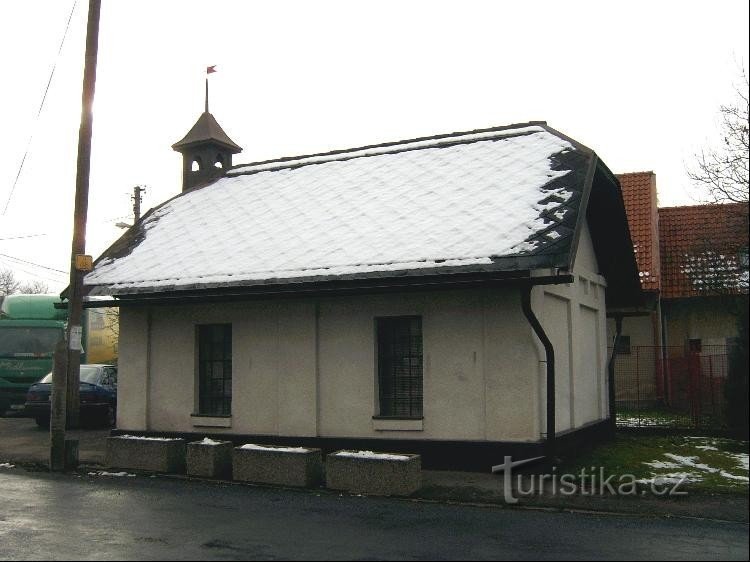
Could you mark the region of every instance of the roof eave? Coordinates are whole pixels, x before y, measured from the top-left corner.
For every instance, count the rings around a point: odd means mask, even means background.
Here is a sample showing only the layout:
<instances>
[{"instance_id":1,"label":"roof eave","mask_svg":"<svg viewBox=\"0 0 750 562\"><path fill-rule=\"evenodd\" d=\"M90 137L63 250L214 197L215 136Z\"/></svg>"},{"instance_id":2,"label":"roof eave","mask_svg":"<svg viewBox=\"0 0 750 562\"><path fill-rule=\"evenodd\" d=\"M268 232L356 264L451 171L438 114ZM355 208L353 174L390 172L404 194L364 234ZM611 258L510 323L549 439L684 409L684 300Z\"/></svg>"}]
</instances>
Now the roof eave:
<instances>
[{"instance_id":1,"label":"roof eave","mask_svg":"<svg viewBox=\"0 0 750 562\"><path fill-rule=\"evenodd\" d=\"M191 300L216 296L243 296L273 295L304 296L312 294L345 294L384 291L466 288L486 285L511 284L533 280L534 284L544 284L546 280L562 277L569 279L563 268L555 266L553 261L539 259L550 256L528 256L516 262L519 267L507 269L496 268L480 270L464 267L377 273L365 275L338 276L329 278L312 278L292 280L273 280L251 283L245 282L214 284L196 284L179 287L171 286L161 288L151 287L120 289L107 285L88 285L85 292L90 295L105 294L115 297L120 301L134 302L181 298ZM558 282L571 282L567 280Z\"/></svg>"}]
</instances>

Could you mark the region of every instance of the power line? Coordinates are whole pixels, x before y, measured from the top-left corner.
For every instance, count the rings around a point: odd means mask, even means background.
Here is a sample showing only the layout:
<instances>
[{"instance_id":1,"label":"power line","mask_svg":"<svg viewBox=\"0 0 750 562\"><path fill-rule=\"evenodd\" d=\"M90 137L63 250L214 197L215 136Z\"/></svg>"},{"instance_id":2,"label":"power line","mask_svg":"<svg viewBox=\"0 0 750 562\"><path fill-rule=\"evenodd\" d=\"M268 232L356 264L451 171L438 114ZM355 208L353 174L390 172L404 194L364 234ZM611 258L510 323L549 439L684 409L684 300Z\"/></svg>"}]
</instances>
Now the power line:
<instances>
[{"instance_id":1,"label":"power line","mask_svg":"<svg viewBox=\"0 0 750 562\"><path fill-rule=\"evenodd\" d=\"M0 253L0 257L4 257L4 258L12 260L16 262L22 263L33 266L43 268L43 269L66 275L68 275L68 272L60 270L25 260L11 256L6 254Z\"/></svg>"},{"instance_id":2,"label":"power line","mask_svg":"<svg viewBox=\"0 0 750 562\"><path fill-rule=\"evenodd\" d=\"M46 99L56 68L68 31L77 2L77 0L74 0L66 25L62 39L43 95L36 118L32 126L32 130L16 176L7 200L2 214L5 215L13 195L19 179L33 139L34 134L34 130L38 121L44 106Z\"/></svg>"},{"instance_id":3,"label":"power line","mask_svg":"<svg viewBox=\"0 0 750 562\"><path fill-rule=\"evenodd\" d=\"M7 262L0 259L0 265L4 265L8 267L13 271L19 271L29 276L46 281L52 283L63 283L63 281L58 278L51 277L31 271L11 262Z\"/></svg>"},{"instance_id":4,"label":"power line","mask_svg":"<svg viewBox=\"0 0 750 562\"><path fill-rule=\"evenodd\" d=\"M22 239L26 239L30 238L47 236L49 234L43 233L41 234L36 234L19 236L3 238L0 238L0 241L6 241Z\"/></svg>"}]
</instances>

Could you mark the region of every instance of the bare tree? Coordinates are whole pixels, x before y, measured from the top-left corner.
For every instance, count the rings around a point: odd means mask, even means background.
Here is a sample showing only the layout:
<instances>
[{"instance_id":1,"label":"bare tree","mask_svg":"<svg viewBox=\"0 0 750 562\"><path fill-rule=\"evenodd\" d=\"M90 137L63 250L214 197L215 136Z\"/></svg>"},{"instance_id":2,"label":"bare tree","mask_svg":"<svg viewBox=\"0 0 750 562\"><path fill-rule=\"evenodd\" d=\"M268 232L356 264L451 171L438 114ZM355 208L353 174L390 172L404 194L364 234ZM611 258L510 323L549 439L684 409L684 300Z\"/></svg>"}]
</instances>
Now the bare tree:
<instances>
[{"instance_id":1,"label":"bare tree","mask_svg":"<svg viewBox=\"0 0 750 562\"><path fill-rule=\"evenodd\" d=\"M736 99L732 104L720 106L721 124L721 141L717 146L705 149L696 155L696 163L688 168L688 174L695 185L708 193L711 202L720 203L730 202L747 203L749 198L749 190L750 148L748 140L749 113L748 96L749 85L747 71L741 70L741 84L735 87Z\"/></svg>"},{"instance_id":2,"label":"bare tree","mask_svg":"<svg viewBox=\"0 0 750 562\"><path fill-rule=\"evenodd\" d=\"M3 296L13 294L17 292L20 286L20 282L16 279L12 270L6 269L0 271L0 296Z\"/></svg>"},{"instance_id":3,"label":"bare tree","mask_svg":"<svg viewBox=\"0 0 750 562\"><path fill-rule=\"evenodd\" d=\"M49 292L49 288L48 284L42 281L36 280L38 281L32 281L21 284L18 290L18 292L25 294L45 294Z\"/></svg>"}]
</instances>

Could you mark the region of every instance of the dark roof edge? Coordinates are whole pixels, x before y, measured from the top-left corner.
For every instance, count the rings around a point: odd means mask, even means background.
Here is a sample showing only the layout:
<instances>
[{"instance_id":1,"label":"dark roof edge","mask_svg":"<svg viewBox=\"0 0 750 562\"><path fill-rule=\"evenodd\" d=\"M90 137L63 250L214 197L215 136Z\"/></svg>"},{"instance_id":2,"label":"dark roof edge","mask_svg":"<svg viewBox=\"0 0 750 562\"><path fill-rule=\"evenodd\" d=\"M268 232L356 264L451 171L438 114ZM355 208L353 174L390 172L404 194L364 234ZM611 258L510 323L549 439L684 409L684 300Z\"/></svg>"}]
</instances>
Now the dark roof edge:
<instances>
[{"instance_id":1,"label":"dark roof edge","mask_svg":"<svg viewBox=\"0 0 750 562\"><path fill-rule=\"evenodd\" d=\"M569 253L569 263L568 267L569 271L573 271L577 255L578 248L584 225L587 221L587 211L591 192L596 171L600 161L597 155L589 149L585 149L590 152L590 157L589 167L586 173L583 190L581 197L581 202L578 211L577 218Z\"/></svg>"},{"instance_id":2,"label":"dark roof edge","mask_svg":"<svg viewBox=\"0 0 750 562\"><path fill-rule=\"evenodd\" d=\"M365 283L358 283L348 280L337 283L329 281L304 283L304 287L295 287L288 285L268 285L245 287L237 287L141 294L116 297L111 300L101 300L87 301L83 304L85 308L97 308L118 306L160 304L187 304L195 302L209 302L247 300L274 297L298 298L305 297L319 297L364 294L403 292L433 290L445 290L505 286L566 284L573 281L572 275L564 274L532 276L530 271L517 271L502 275L477 275L457 276L453 279L447 281L444 276L367 279Z\"/></svg>"},{"instance_id":3,"label":"dark roof edge","mask_svg":"<svg viewBox=\"0 0 750 562\"><path fill-rule=\"evenodd\" d=\"M234 143L233 145L212 137L205 139L186 142L181 144L177 142L170 147L176 152L180 152L184 149L188 149L197 145L212 143L229 149L234 154L240 153L243 149Z\"/></svg>"},{"instance_id":4,"label":"dark roof edge","mask_svg":"<svg viewBox=\"0 0 750 562\"><path fill-rule=\"evenodd\" d=\"M551 127L545 122L535 122L534 124L542 127L546 130L552 134L561 138L565 140L571 144L579 150L590 154L591 155L595 156L595 152L587 146L574 139L563 133Z\"/></svg>"}]
</instances>

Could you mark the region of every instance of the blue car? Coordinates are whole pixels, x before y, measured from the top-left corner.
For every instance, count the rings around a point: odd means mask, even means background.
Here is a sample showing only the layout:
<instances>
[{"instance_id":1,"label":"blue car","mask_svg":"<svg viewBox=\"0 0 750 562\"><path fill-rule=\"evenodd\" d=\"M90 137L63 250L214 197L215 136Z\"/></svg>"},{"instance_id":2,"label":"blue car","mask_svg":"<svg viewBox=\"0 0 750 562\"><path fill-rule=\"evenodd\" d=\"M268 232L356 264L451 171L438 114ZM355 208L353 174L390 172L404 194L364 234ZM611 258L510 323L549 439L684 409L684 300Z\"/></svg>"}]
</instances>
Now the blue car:
<instances>
[{"instance_id":1,"label":"blue car","mask_svg":"<svg viewBox=\"0 0 750 562\"><path fill-rule=\"evenodd\" d=\"M99 422L111 427L115 425L116 419L117 393L117 369L114 365L96 364L82 364L80 368L80 415L82 420ZM27 393L24 411L27 417L33 417L39 426L48 428L50 421L50 408L52 384L52 372L31 386Z\"/></svg>"}]
</instances>

